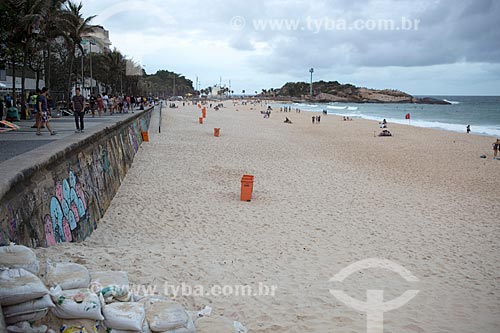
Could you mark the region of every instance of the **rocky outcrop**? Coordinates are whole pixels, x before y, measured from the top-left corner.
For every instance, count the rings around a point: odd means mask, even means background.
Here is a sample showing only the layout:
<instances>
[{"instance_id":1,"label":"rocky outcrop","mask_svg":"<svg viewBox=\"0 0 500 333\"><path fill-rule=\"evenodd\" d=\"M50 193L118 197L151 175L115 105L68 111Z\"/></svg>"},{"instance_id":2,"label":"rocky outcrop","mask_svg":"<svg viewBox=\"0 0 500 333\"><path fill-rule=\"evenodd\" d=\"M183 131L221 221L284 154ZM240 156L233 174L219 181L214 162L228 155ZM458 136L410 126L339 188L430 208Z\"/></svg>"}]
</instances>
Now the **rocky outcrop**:
<instances>
[{"instance_id":1,"label":"rocky outcrop","mask_svg":"<svg viewBox=\"0 0 500 333\"><path fill-rule=\"evenodd\" d=\"M310 89L310 85L306 83L302 82L293 83L289 82L279 89L275 89L269 90L279 99L295 99L299 98L303 101L322 102L381 103L407 103L430 104L451 104L447 102L431 98L418 98L406 93L396 90L391 90L387 89L381 90L357 87L350 84L341 84L336 81L330 82L320 81L313 84L313 98L309 97ZM262 94L265 96L265 92Z\"/></svg>"}]
</instances>

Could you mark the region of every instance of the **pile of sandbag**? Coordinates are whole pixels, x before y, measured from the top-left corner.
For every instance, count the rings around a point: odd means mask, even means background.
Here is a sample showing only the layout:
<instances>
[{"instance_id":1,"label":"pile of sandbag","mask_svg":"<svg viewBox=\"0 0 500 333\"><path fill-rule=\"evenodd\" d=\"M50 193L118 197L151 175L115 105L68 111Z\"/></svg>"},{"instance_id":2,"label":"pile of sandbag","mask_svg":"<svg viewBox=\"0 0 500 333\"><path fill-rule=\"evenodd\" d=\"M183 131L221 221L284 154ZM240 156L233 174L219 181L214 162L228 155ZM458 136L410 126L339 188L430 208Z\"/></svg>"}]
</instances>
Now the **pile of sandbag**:
<instances>
[{"instance_id":1,"label":"pile of sandbag","mask_svg":"<svg viewBox=\"0 0 500 333\"><path fill-rule=\"evenodd\" d=\"M3 315L6 325L9 325L24 321L35 321L43 318L54 305L48 294L49 292L45 285L37 275L39 272L39 264L33 251L27 247L14 245L0 247L0 302L2 309Z\"/></svg>"},{"instance_id":2,"label":"pile of sandbag","mask_svg":"<svg viewBox=\"0 0 500 333\"><path fill-rule=\"evenodd\" d=\"M43 278L39 278L40 266L33 251L25 246L12 245L0 248L0 302L2 311L0 313L0 332L49 333L173 333L243 333L247 331L241 324L222 317L211 317L211 310L208 306L200 312L189 312L178 303L164 296L156 295L139 297L130 291L127 272L117 271L89 272L85 266L74 263L53 263L48 261L43 272Z\"/></svg>"}]
</instances>

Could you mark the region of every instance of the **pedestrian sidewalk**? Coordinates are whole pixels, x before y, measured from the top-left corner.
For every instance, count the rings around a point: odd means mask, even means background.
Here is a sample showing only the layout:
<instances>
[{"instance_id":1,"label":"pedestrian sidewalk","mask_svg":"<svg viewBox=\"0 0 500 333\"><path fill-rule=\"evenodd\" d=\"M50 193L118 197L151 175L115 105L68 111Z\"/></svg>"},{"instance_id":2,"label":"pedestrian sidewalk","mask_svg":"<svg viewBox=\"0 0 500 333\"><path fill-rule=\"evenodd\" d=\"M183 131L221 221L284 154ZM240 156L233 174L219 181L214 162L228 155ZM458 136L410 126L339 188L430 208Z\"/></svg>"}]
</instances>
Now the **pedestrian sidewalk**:
<instances>
[{"instance_id":1,"label":"pedestrian sidewalk","mask_svg":"<svg viewBox=\"0 0 500 333\"><path fill-rule=\"evenodd\" d=\"M19 130L0 133L0 164L14 157L34 150L45 145L61 140L70 140L72 141L82 139L97 131L120 121L124 120L133 115L133 113L123 114L106 115L99 117L96 115L94 119L91 115L86 115L85 120L85 133L75 133L75 122L73 116L68 116L51 119L50 124L52 129L58 134L51 136L47 129L41 129L42 136L36 136L36 128L31 128L35 122L34 120L24 120L15 123L22 128ZM140 112L138 109L134 112Z\"/></svg>"}]
</instances>

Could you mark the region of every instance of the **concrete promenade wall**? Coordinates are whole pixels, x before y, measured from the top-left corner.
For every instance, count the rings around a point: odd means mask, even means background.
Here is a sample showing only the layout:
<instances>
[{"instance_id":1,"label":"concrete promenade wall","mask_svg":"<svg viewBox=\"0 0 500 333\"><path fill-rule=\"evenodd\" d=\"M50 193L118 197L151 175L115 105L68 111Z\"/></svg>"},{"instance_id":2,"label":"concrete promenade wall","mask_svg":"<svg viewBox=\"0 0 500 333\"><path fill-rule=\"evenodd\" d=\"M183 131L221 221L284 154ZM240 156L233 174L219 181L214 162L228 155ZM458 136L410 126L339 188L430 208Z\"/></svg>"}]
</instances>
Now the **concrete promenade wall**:
<instances>
[{"instance_id":1,"label":"concrete promenade wall","mask_svg":"<svg viewBox=\"0 0 500 333\"><path fill-rule=\"evenodd\" d=\"M17 168L15 173L11 173L6 179L4 174L0 184L0 246L13 242L32 247L47 247L62 242L79 242L85 240L95 230L126 175L142 142L141 132L148 129L153 109L148 109L110 126L99 129L87 137L54 144L44 155L30 161L30 153L20 155L18 160L14 159L4 162L2 166L14 164L7 169Z\"/></svg>"}]
</instances>

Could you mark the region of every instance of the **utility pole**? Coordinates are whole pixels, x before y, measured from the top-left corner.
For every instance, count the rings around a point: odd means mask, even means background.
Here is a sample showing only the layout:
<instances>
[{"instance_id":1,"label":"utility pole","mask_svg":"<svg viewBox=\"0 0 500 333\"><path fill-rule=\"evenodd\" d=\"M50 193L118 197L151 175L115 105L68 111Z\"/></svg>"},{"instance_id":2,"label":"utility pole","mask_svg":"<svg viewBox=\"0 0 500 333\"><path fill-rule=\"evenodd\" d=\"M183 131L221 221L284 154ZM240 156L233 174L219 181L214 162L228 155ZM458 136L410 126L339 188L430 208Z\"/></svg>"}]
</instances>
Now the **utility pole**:
<instances>
[{"instance_id":1,"label":"utility pole","mask_svg":"<svg viewBox=\"0 0 500 333\"><path fill-rule=\"evenodd\" d=\"M93 81L92 64L92 48L91 48L93 40L89 40L89 47L90 65L90 93L92 96L93 90Z\"/></svg>"},{"instance_id":2,"label":"utility pole","mask_svg":"<svg viewBox=\"0 0 500 333\"><path fill-rule=\"evenodd\" d=\"M176 89L175 78L175 74L174 72L173 79L173 97L177 96L176 95Z\"/></svg>"},{"instance_id":3,"label":"utility pole","mask_svg":"<svg viewBox=\"0 0 500 333\"><path fill-rule=\"evenodd\" d=\"M313 94L313 77L314 69L312 68L311 67L309 71L311 76L310 81L310 96L312 100Z\"/></svg>"}]
</instances>

